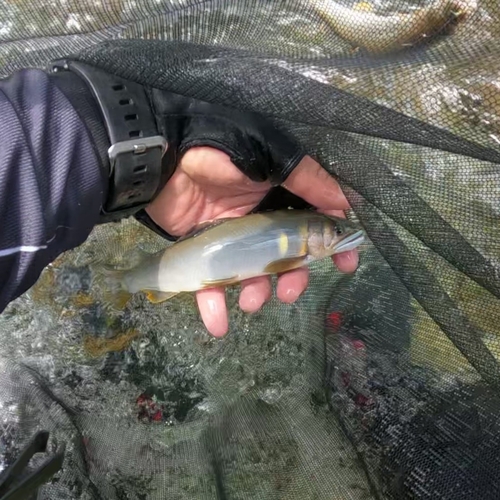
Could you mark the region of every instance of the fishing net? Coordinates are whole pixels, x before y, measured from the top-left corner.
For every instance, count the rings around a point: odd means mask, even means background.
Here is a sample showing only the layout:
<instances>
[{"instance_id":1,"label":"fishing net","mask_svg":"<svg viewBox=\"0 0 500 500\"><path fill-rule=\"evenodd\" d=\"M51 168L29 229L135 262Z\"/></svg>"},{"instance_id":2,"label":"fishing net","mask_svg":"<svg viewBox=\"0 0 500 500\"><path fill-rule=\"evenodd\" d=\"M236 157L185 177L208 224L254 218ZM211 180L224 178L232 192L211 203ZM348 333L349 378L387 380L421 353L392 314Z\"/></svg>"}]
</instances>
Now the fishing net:
<instances>
[{"instance_id":1,"label":"fishing net","mask_svg":"<svg viewBox=\"0 0 500 500\"><path fill-rule=\"evenodd\" d=\"M353 209L348 215L358 220L369 237L360 252L360 267L354 275L340 274L329 260L312 264L309 288L294 305L272 299L258 314L244 314L237 306L238 287L227 289L230 331L222 340L208 336L191 295L181 295L160 305L149 304L139 293L119 315L105 307L100 290L92 285L92 271L102 263L121 264L137 246L149 253L168 244L132 219L96 227L84 245L67 253L46 268L36 285L0 315L0 472L10 465L38 429L50 431L49 453L65 447L64 467L39 492L37 499L327 499L500 499L500 372L498 361L500 354L500 8L496 0L425 2L414 0L351 2L339 0L264 1L128 0L0 0L0 58L3 77L26 66L45 67L51 59L71 55L130 79L233 108L258 112L290 132L304 148L339 180Z\"/></svg>"}]
</instances>

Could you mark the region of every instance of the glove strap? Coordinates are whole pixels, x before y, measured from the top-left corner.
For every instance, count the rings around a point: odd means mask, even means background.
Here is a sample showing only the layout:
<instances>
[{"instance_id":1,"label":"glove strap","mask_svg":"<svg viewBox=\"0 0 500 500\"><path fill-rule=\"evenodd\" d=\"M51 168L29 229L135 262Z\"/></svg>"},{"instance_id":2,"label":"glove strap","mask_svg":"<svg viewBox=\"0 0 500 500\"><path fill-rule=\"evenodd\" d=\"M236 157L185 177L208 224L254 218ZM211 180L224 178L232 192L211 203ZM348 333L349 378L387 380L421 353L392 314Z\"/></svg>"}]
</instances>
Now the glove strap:
<instances>
[{"instance_id":1,"label":"glove strap","mask_svg":"<svg viewBox=\"0 0 500 500\"><path fill-rule=\"evenodd\" d=\"M154 222L144 208L134 214L135 219L148 228L163 238L173 242L177 241L180 237L173 236L168 233L162 228Z\"/></svg>"},{"instance_id":2,"label":"glove strap","mask_svg":"<svg viewBox=\"0 0 500 500\"><path fill-rule=\"evenodd\" d=\"M109 187L107 197L101 212L101 222L111 222L133 215L148 205L165 182L165 178L169 177L164 157L168 145L166 139L158 133L154 116L143 85L124 79L83 63L67 60L59 60L51 63L51 71L71 71L83 79L93 94L100 108L111 145L108 150L109 168Z\"/></svg>"}]
</instances>

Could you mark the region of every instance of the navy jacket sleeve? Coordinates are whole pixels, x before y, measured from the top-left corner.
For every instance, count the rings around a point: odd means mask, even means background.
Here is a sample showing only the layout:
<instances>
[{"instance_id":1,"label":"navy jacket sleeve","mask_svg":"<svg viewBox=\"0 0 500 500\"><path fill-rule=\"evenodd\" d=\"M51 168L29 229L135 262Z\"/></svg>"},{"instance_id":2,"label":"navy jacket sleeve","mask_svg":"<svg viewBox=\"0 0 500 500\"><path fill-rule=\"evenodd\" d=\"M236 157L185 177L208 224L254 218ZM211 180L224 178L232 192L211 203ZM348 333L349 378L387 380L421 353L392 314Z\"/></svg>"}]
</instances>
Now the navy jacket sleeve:
<instances>
[{"instance_id":1,"label":"navy jacket sleeve","mask_svg":"<svg viewBox=\"0 0 500 500\"><path fill-rule=\"evenodd\" d=\"M86 123L81 117L81 110L74 106L74 101L85 102L83 87L70 99L66 90L79 85L69 81L57 85L54 78L39 69L21 70L0 83L0 313L14 299L26 291L36 282L42 270L60 254L83 243L99 219L100 209L107 185L98 149Z\"/></svg>"}]
</instances>

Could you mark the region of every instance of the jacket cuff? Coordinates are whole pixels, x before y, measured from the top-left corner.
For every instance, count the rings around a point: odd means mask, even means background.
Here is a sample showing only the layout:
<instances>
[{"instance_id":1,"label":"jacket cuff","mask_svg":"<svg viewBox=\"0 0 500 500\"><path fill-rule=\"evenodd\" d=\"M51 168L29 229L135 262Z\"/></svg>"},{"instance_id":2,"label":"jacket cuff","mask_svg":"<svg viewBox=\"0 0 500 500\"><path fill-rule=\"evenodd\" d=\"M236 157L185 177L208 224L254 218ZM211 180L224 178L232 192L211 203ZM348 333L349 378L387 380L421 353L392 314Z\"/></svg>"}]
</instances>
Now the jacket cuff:
<instances>
[{"instance_id":1,"label":"jacket cuff","mask_svg":"<svg viewBox=\"0 0 500 500\"><path fill-rule=\"evenodd\" d=\"M104 205L108 190L110 165L108 155L108 150L110 146L110 141L104 124L104 120L97 104L90 90L82 79L72 72L65 71L49 73L48 77L62 92L74 108L90 136L94 152L99 161L99 167L101 172L103 193L102 205Z\"/></svg>"}]
</instances>

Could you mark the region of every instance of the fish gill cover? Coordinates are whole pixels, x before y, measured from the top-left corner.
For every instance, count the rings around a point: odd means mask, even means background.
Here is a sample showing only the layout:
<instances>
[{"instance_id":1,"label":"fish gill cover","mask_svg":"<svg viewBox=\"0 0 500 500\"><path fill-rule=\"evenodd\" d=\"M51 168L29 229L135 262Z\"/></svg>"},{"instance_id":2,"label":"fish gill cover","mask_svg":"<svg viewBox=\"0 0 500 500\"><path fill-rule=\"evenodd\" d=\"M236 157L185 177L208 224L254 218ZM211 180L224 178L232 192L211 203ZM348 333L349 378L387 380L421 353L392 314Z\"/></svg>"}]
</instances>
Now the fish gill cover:
<instances>
[{"instance_id":1,"label":"fish gill cover","mask_svg":"<svg viewBox=\"0 0 500 500\"><path fill-rule=\"evenodd\" d=\"M340 275L327 260L312 264L308 291L292 306L272 300L258 314L246 315L237 308L237 287L229 287L230 332L220 341L207 335L191 295L182 295L155 306L138 293L120 314L107 308L92 278L97 265L125 263L136 246L150 253L166 246L164 241L132 220L97 227L84 245L62 256L46 269L35 286L0 315L0 471L9 467L38 429L50 430L49 453L66 446L64 466L39 493L39 499L361 499L500 499L500 372L498 362L500 355L500 8L496 0L393 1L291 0L281 1L167 0L0 0L0 58L3 76L22 66L45 66L51 59L70 55L137 81L228 106L260 112L293 134L303 147L338 178L368 238L361 251L360 267L354 275Z\"/></svg>"}]
</instances>

